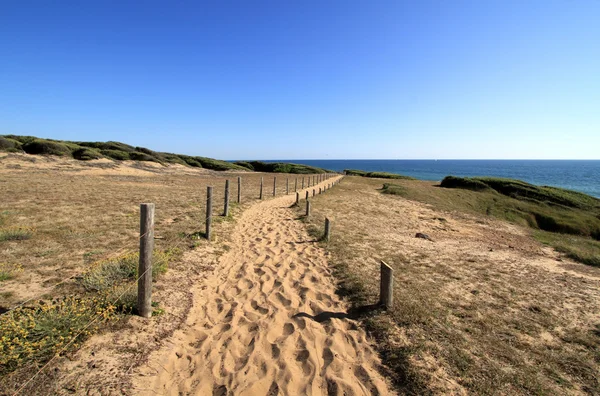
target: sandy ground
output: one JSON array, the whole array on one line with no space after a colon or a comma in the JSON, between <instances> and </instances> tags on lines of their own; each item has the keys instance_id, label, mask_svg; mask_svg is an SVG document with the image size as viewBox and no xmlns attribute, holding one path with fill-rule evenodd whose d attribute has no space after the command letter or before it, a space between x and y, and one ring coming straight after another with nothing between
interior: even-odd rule
<instances>
[{"instance_id":1,"label":"sandy ground","mask_svg":"<svg viewBox=\"0 0 600 396\"><path fill-rule=\"evenodd\" d=\"M333 395L390 394L387 385L378 372L379 359L366 338L364 331L353 321L343 316L349 307L335 295L335 285L329 271L325 252L308 235L289 207L295 200L291 195L259 203L244 212L235 228L232 249L221 258L214 273L204 284L195 286L192 290L194 304L184 325L138 371L134 381L134 393L138 394L261 395L288 394Z\"/></svg>"},{"instance_id":2,"label":"sandy ground","mask_svg":"<svg viewBox=\"0 0 600 396\"><path fill-rule=\"evenodd\" d=\"M395 268L395 311L387 313L398 320L397 334L386 341L392 344L405 345L424 344L421 354L413 356L410 364L421 372L435 394L496 391L500 394L527 394L527 380L534 379L550 394L595 394L600 376L596 348L600 321L600 269L574 262L534 240L527 229L488 217L438 210L430 205L380 193L381 181L371 181L361 178L345 178L329 195L319 196L313 202L313 226L321 227L324 216L333 221L330 264L345 262L349 272L362 282L374 300L379 287L379 264L382 259ZM455 363L449 364L455 351L464 355L464 370L459 372ZM414 237L418 232L431 236L431 241ZM517 389L514 378L524 378ZM431 323L426 328L420 323ZM553 378L562 378L560 384Z\"/></svg>"}]
</instances>

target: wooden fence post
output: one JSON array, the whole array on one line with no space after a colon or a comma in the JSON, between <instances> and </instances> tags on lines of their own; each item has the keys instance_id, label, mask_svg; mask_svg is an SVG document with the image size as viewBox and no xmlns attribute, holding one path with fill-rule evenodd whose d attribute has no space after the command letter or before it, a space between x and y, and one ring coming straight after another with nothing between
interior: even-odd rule
<instances>
[{"instance_id":1,"label":"wooden fence post","mask_svg":"<svg viewBox=\"0 0 600 396\"><path fill-rule=\"evenodd\" d=\"M325 225L324 240L328 243L330 239L331 223L330 221L327 217L325 220Z\"/></svg>"},{"instance_id":2,"label":"wooden fence post","mask_svg":"<svg viewBox=\"0 0 600 396\"><path fill-rule=\"evenodd\" d=\"M259 199L262 200L263 198L263 178L261 175L260 186L260 190Z\"/></svg>"},{"instance_id":3,"label":"wooden fence post","mask_svg":"<svg viewBox=\"0 0 600 396\"><path fill-rule=\"evenodd\" d=\"M229 213L229 188L230 184L229 180L226 180L225 185L224 207L224 209L223 216L227 217Z\"/></svg>"},{"instance_id":4,"label":"wooden fence post","mask_svg":"<svg viewBox=\"0 0 600 396\"><path fill-rule=\"evenodd\" d=\"M237 198L237 202L238 204L241 203L241 178L242 177L238 176L238 187Z\"/></svg>"},{"instance_id":5,"label":"wooden fence post","mask_svg":"<svg viewBox=\"0 0 600 396\"><path fill-rule=\"evenodd\" d=\"M155 207L154 203L142 203L140 206L140 244L138 274L139 274L138 285L137 305L139 315L145 318L149 318L152 314L151 300L152 286L152 257L154 241L154 215Z\"/></svg>"},{"instance_id":6,"label":"wooden fence post","mask_svg":"<svg viewBox=\"0 0 600 396\"><path fill-rule=\"evenodd\" d=\"M312 192L312 196L315 197L316 193L315 189L313 189Z\"/></svg>"},{"instance_id":7,"label":"wooden fence post","mask_svg":"<svg viewBox=\"0 0 600 396\"><path fill-rule=\"evenodd\" d=\"M205 233L206 239L210 241L211 237L212 212L212 193L213 187L208 185L207 190L207 194L206 215L206 229Z\"/></svg>"},{"instance_id":8,"label":"wooden fence post","mask_svg":"<svg viewBox=\"0 0 600 396\"><path fill-rule=\"evenodd\" d=\"M297 192L298 186L298 179L296 176L295 181L294 193L295 192Z\"/></svg>"},{"instance_id":9,"label":"wooden fence post","mask_svg":"<svg viewBox=\"0 0 600 396\"><path fill-rule=\"evenodd\" d=\"M299 192L296 192L296 199L295 204L298 205L299 203L299 196L300 196Z\"/></svg>"},{"instance_id":10,"label":"wooden fence post","mask_svg":"<svg viewBox=\"0 0 600 396\"><path fill-rule=\"evenodd\" d=\"M308 200L309 196L309 192L307 189L306 194L306 198L304 199Z\"/></svg>"},{"instance_id":11,"label":"wooden fence post","mask_svg":"<svg viewBox=\"0 0 600 396\"><path fill-rule=\"evenodd\" d=\"M286 195L289 195L289 178L286 178Z\"/></svg>"},{"instance_id":12,"label":"wooden fence post","mask_svg":"<svg viewBox=\"0 0 600 396\"><path fill-rule=\"evenodd\" d=\"M273 196L276 196L276 182L277 178L275 175L273 185Z\"/></svg>"},{"instance_id":13,"label":"wooden fence post","mask_svg":"<svg viewBox=\"0 0 600 396\"><path fill-rule=\"evenodd\" d=\"M322 190L320 186L319 188L319 194L323 193L322 192Z\"/></svg>"},{"instance_id":14,"label":"wooden fence post","mask_svg":"<svg viewBox=\"0 0 600 396\"><path fill-rule=\"evenodd\" d=\"M304 189L305 178L303 175L302 180L302 189Z\"/></svg>"},{"instance_id":15,"label":"wooden fence post","mask_svg":"<svg viewBox=\"0 0 600 396\"><path fill-rule=\"evenodd\" d=\"M310 215L310 208L311 204L309 200L307 200L306 203L306 215L304 215L308 218Z\"/></svg>"},{"instance_id":16,"label":"wooden fence post","mask_svg":"<svg viewBox=\"0 0 600 396\"><path fill-rule=\"evenodd\" d=\"M391 308L393 305L393 269L383 261L381 261L381 270L380 293L380 303L387 308Z\"/></svg>"}]
</instances>

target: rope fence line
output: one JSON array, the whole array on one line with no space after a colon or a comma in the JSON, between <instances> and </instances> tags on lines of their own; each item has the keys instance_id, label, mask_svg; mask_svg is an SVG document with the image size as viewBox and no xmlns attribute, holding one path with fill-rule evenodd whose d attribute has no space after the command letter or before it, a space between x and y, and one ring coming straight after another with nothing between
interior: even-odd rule
<instances>
[{"instance_id":1,"label":"rope fence line","mask_svg":"<svg viewBox=\"0 0 600 396\"><path fill-rule=\"evenodd\" d=\"M14 395L19 394L58 357L64 352L88 329L101 318L104 312L99 313L71 338L59 351L55 352L53 357L42 366L37 372L18 388ZM110 306L114 306L134 287L138 286L138 303L140 300L140 281L150 273L150 286L146 288L146 293L149 289L149 295L144 297L150 298L152 287L151 273L152 269L152 259L153 243L147 244L152 248L150 252L150 261L143 272L110 303ZM116 252L112 252L100 259L95 260L91 265L104 261L118 258L128 251L133 249L130 247L123 247ZM69 276L61 280L43 294L47 294L60 285L85 274L89 269L85 270ZM141 232L137 240L141 241L149 234L153 236L152 243L154 239L163 239L154 237L155 225L152 217L151 226L147 228L145 232ZM41 299L42 295L30 298L18 304L0 315L2 316L10 313L30 302L37 299ZM212 207L207 207L206 218L207 222L216 217L222 217L226 214L220 215L213 214ZM175 245L168 248L173 249L178 249L184 244L190 242L185 238L177 238ZM226 183L226 193L224 197L224 203L227 208L228 202L228 193L229 181L227 178ZM334 174L325 174L319 177L321 183L326 180L334 176ZM241 185L241 177L238 177L238 202L240 202L241 193L240 189ZM289 178L286 182L286 194L282 195L289 195ZM274 176L274 181L273 192L275 197L276 184L277 176ZM142 243L140 243L140 266L142 261ZM212 198L207 196L207 204ZM294 190L297 190L297 177ZM316 176L313 176L313 187L315 186L314 181ZM302 184L304 185L304 176L302 176ZM212 187L208 187L207 191L212 190ZM261 196L262 194L262 181L261 179ZM170 239L169 246L174 241ZM142 209L140 209L140 216L142 216ZM150 317L152 312L150 308L150 315L145 317ZM114 286L120 281L115 281ZM323 193L327 190L323 189Z\"/></svg>"}]
</instances>

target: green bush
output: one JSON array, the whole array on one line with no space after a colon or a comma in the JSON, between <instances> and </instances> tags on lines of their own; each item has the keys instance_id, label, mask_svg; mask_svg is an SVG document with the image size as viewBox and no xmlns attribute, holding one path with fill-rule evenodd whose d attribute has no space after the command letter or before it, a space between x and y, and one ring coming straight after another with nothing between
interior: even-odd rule
<instances>
[{"instance_id":1,"label":"green bush","mask_svg":"<svg viewBox=\"0 0 600 396\"><path fill-rule=\"evenodd\" d=\"M369 172L358 170L347 169L343 171L346 175L355 176L367 177L372 178L394 179L409 180L415 180L414 178L404 175L386 172Z\"/></svg>"},{"instance_id":2,"label":"green bush","mask_svg":"<svg viewBox=\"0 0 600 396\"><path fill-rule=\"evenodd\" d=\"M23 144L22 148L26 153L31 154L35 154L63 156L71 156L71 149L65 144L42 139L37 139L31 142Z\"/></svg>"},{"instance_id":3,"label":"green bush","mask_svg":"<svg viewBox=\"0 0 600 396\"><path fill-rule=\"evenodd\" d=\"M100 151L101 154L107 157L111 158L115 160L128 160L130 159L129 154L129 152L122 151L109 149L104 149Z\"/></svg>"},{"instance_id":4,"label":"green bush","mask_svg":"<svg viewBox=\"0 0 600 396\"><path fill-rule=\"evenodd\" d=\"M323 169L301 164L274 162L252 161L239 161L234 164L247 169L250 169L259 172L280 173L303 174L316 174L327 173L328 171Z\"/></svg>"},{"instance_id":5,"label":"green bush","mask_svg":"<svg viewBox=\"0 0 600 396\"><path fill-rule=\"evenodd\" d=\"M152 156L145 153L137 152L129 152L129 157L131 160L140 161L156 162L160 162L157 158L153 157Z\"/></svg>"},{"instance_id":6,"label":"green bush","mask_svg":"<svg viewBox=\"0 0 600 396\"><path fill-rule=\"evenodd\" d=\"M407 191L405 187L399 185L387 183L384 183L381 191L385 194L398 195L404 196L405 195Z\"/></svg>"},{"instance_id":7,"label":"green bush","mask_svg":"<svg viewBox=\"0 0 600 396\"><path fill-rule=\"evenodd\" d=\"M95 148L101 150L114 150L118 151L131 152L135 151L134 147L123 143L110 141L108 142L77 142L78 145L86 147Z\"/></svg>"},{"instance_id":8,"label":"green bush","mask_svg":"<svg viewBox=\"0 0 600 396\"><path fill-rule=\"evenodd\" d=\"M93 160L103 158L102 154L98 151L99 150L83 147L82 147L72 152L72 154L75 159L86 161L89 160Z\"/></svg>"},{"instance_id":9,"label":"green bush","mask_svg":"<svg viewBox=\"0 0 600 396\"><path fill-rule=\"evenodd\" d=\"M16 152L21 151L22 144L19 141L12 139L0 136L0 151Z\"/></svg>"},{"instance_id":10,"label":"green bush","mask_svg":"<svg viewBox=\"0 0 600 396\"><path fill-rule=\"evenodd\" d=\"M460 188L474 191L478 191L491 190L489 186L483 182L476 179L463 178L452 176L447 176L441 182L440 186L446 188Z\"/></svg>"}]
</instances>

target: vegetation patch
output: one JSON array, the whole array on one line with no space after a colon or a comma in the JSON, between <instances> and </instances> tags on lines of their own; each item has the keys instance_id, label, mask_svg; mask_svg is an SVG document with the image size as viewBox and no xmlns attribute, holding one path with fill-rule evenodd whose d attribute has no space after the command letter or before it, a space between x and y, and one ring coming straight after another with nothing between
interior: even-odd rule
<instances>
[{"instance_id":1,"label":"vegetation patch","mask_svg":"<svg viewBox=\"0 0 600 396\"><path fill-rule=\"evenodd\" d=\"M22 143L16 140L0 136L0 151L14 152L18 152L22 151L21 149Z\"/></svg>"},{"instance_id":2,"label":"vegetation patch","mask_svg":"<svg viewBox=\"0 0 600 396\"><path fill-rule=\"evenodd\" d=\"M23 271L22 265L16 264L4 263L0 263L0 281L3 281L8 280L13 278L19 273Z\"/></svg>"},{"instance_id":3,"label":"vegetation patch","mask_svg":"<svg viewBox=\"0 0 600 396\"><path fill-rule=\"evenodd\" d=\"M58 142L47 140L41 139L37 139L23 145L22 148L26 153L31 154L53 155L58 156L71 156L71 149L65 144Z\"/></svg>"},{"instance_id":4,"label":"vegetation patch","mask_svg":"<svg viewBox=\"0 0 600 396\"><path fill-rule=\"evenodd\" d=\"M82 147L73 151L72 155L76 159L85 161L98 159L103 158L103 156L98 150L89 148Z\"/></svg>"},{"instance_id":5,"label":"vegetation patch","mask_svg":"<svg viewBox=\"0 0 600 396\"><path fill-rule=\"evenodd\" d=\"M234 163L249 170L260 172L286 173L293 174L311 174L332 173L332 172L324 169L301 164L286 163L280 162L247 161L239 161Z\"/></svg>"},{"instance_id":6,"label":"vegetation patch","mask_svg":"<svg viewBox=\"0 0 600 396\"><path fill-rule=\"evenodd\" d=\"M405 187L396 184L384 183L381 192L385 194L398 195L402 196L406 195L407 192Z\"/></svg>"},{"instance_id":7,"label":"vegetation patch","mask_svg":"<svg viewBox=\"0 0 600 396\"><path fill-rule=\"evenodd\" d=\"M29 239L33 236L35 229L28 227L14 227L8 228L0 229L0 242L4 241L19 240L25 240Z\"/></svg>"},{"instance_id":8,"label":"vegetation patch","mask_svg":"<svg viewBox=\"0 0 600 396\"><path fill-rule=\"evenodd\" d=\"M343 171L345 174L351 176L357 176L373 178L393 179L412 180L417 180L411 177L399 174L384 172L370 172L359 170L352 170L348 169Z\"/></svg>"},{"instance_id":9,"label":"vegetation patch","mask_svg":"<svg viewBox=\"0 0 600 396\"><path fill-rule=\"evenodd\" d=\"M546 203L581 209L587 209L600 210L600 200L589 195L578 192L560 188L547 186L537 186L519 180L503 178L484 177L470 178L464 178L452 176L448 176L441 181L441 187L450 188L460 188L478 191L483 190L493 190L503 195L522 200Z\"/></svg>"},{"instance_id":10,"label":"vegetation patch","mask_svg":"<svg viewBox=\"0 0 600 396\"><path fill-rule=\"evenodd\" d=\"M57 354L63 354L78 348L82 342L98 330L101 324L113 318L115 307L104 298L85 298L68 297L50 302L41 302L32 306L18 308L0 316L0 375L4 375L13 371L20 367L32 364L39 365L44 363Z\"/></svg>"}]
</instances>

